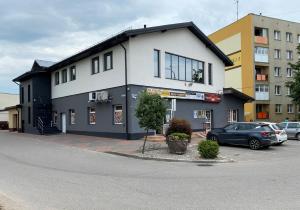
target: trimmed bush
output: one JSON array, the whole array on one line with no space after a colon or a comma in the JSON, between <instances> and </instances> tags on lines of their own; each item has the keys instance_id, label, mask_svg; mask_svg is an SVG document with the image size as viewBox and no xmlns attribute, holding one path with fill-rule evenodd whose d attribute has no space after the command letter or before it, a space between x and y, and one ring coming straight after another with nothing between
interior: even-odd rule
<instances>
[{"instance_id":1,"label":"trimmed bush","mask_svg":"<svg viewBox=\"0 0 300 210\"><path fill-rule=\"evenodd\" d=\"M174 140L178 141L187 140L189 139L189 135L188 135L184 133L173 133L168 136L169 138L169 140Z\"/></svg>"},{"instance_id":2,"label":"trimmed bush","mask_svg":"<svg viewBox=\"0 0 300 210\"><path fill-rule=\"evenodd\" d=\"M198 147L198 151L202 158L209 159L214 159L218 156L219 152L219 146L217 142L209 140L205 140L207 141L203 141L199 142Z\"/></svg>"},{"instance_id":3,"label":"trimmed bush","mask_svg":"<svg viewBox=\"0 0 300 210\"><path fill-rule=\"evenodd\" d=\"M166 132L166 136L168 136L172 134L173 133L184 133L188 135L188 138L190 141L192 133L191 124L187 121L183 119L179 119L173 118L170 122L169 126Z\"/></svg>"}]
</instances>

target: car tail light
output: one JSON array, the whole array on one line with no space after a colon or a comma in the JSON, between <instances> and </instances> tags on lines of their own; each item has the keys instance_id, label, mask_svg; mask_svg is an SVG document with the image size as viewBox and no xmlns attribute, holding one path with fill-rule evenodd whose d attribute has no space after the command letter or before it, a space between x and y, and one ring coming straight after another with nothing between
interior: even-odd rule
<instances>
[{"instance_id":1,"label":"car tail light","mask_svg":"<svg viewBox=\"0 0 300 210\"><path fill-rule=\"evenodd\" d=\"M261 136L264 137L270 137L270 132L263 131L262 133L261 131Z\"/></svg>"}]
</instances>

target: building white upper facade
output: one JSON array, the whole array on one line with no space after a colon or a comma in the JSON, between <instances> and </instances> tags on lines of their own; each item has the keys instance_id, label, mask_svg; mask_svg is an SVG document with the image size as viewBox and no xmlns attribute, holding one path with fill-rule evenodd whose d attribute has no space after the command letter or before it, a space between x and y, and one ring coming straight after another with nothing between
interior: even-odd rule
<instances>
[{"instance_id":1,"label":"building white upper facade","mask_svg":"<svg viewBox=\"0 0 300 210\"><path fill-rule=\"evenodd\" d=\"M135 85L192 91L219 93L224 89L225 65L223 61L196 36L188 28L180 28L178 29L168 30L164 32L156 32L143 34L131 37L126 41L123 44L127 52L128 85ZM51 79L51 85L52 99L89 92L121 86L125 85L125 52L121 45L115 45L115 46L102 52L95 54L52 72ZM180 56L189 60L199 61L204 63L204 84L188 81L183 81L171 79L167 79L165 71L166 65L166 53ZM159 77L155 77L154 72L154 50L159 50L159 57L160 73ZM112 69L108 70L104 70L104 64L105 54L111 52L112 54ZM99 56L99 73L92 74L92 59ZM76 79L71 81L70 67L76 66ZM62 70L67 69L67 82L62 83ZM211 82L209 85L208 71L209 65L212 67ZM59 84L56 84L56 75L59 71Z\"/></svg>"}]
</instances>

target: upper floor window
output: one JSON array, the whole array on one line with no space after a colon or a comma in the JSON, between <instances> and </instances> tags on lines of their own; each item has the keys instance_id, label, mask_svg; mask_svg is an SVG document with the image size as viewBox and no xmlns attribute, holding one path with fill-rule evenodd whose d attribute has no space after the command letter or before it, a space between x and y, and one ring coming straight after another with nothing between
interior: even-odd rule
<instances>
[{"instance_id":1,"label":"upper floor window","mask_svg":"<svg viewBox=\"0 0 300 210\"><path fill-rule=\"evenodd\" d=\"M67 81L67 69L63 69L65 70L62 70L62 83L66 83Z\"/></svg>"},{"instance_id":2,"label":"upper floor window","mask_svg":"<svg viewBox=\"0 0 300 210\"><path fill-rule=\"evenodd\" d=\"M92 66L92 72L90 73L95 74L100 72L100 68L99 57L98 56L96 57L91 60Z\"/></svg>"},{"instance_id":3,"label":"upper floor window","mask_svg":"<svg viewBox=\"0 0 300 210\"><path fill-rule=\"evenodd\" d=\"M269 92L269 86L268 85L258 84L257 84L255 88L256 88L255 91L258 92L265 93Z\"/></svg>"},{"instance_id":4,"label":"upper floor window","mask_svg":"<svg viewBox=\"0 0 300 210\"><path fill-rule=\"evenodd\" d=\"M208 84L211 85L212 85L213 79L212 65L210 62L208 65Z\"/></svg>"},{"instance_id":5,"label":"upper floor window","mask_svg":"<svg viewBox=\"0 0 300 210\"><path fill-rule=\"evenodd\" d=\"M77 67L74 66L70 67L70 81L76 80L76 68Z\"/></svg>"},{"instance_id":6,"label":"upper floor window","mask_svg":"<svg viewBox=\"0 0 300 210\"><path fill-rule=\"evenodd\" d=\"M274 76L276 77L280 77L281 75L280 76L281 72L281 68L279 67L274 67Z\"/></svg>"},{"instance_id":7,"label":"upper floor window","mask_svg":"<svg viewBox=\"0 0 300 210\"><path fill-rule=\"evenodd\" d=\"M24 87L21 87L21 92L20 90L21 94L21 99L20 100L23 105L24 101Z\"/></svg>"},{"instance_id":8,"label":"upper floor window","mask_svg":"<svg viewBox=\"0 0 300 210\"><path fill-rule=\"evenodd\" d=\"M280 49L275 49L274 52L274 58L276 59L280 59L281 57L281 53Z\"/></svg>"},{"instance_id":9,"label":"upper floor window","mask_svg":"<svg viewBox=\"0 0 300 210\"><path fill-rule=\"evenodd\" d=\"M31 100L31 85L28 85L28 92L27 90L28 102L32 101Z\"/></svg>"},{"instance_id":10,"label":"upper floor window","mask_svg":"<svg viewBox=\"0 0 300 210\"><path fill-rule=\"evenodd\" d=\"M58 85L60 82L59 75L59 71L58 71L56 72L55 73L55 85Z\"/></svg>"},{"instance_id":11,"label":"upper floor window","mask_svg":"<svg viewBox=\"0 0 300 210\"><path fill-rule=\"evenodd\" d=\"M300 43L300 34L298 34L297 38L299 45Z\"/></svg>"},{"instance_id":12,"label":"upper floor window","mask_svg":"<svg viewBox=\"0 0 300 210\"><path fill-rule=\"evenodd\" d=\"M275 104L275 113L282 113L282 105L280 104Z\"/></svg>"},{"instance_id":13,"label":"upper floor window","mask_svg":"<svg viewBox=\"0 0 300 210\"><path fill-rule=\"evenodd\" d=\"M154 52L153 56L155 57L153 57L154 61L154 76L156 77L160 77L160 51L155 49Z\"/></svg>"},{"instance_id":14,"label":"upper floor window","mask_svg":"<svg viewBox=\"0 0 300 210\"><path fill-rule=\"evenodd\" d=\"M268 30L265 28L260 28L256 27L254 33L255 31L255 36L265 37L269 36L266 34L268 34Z\"/></svg>"},{"instance_id":15,"label":"upper floor window","mask_svg":"<svg viewBox=\"0 0 300 210\"><path fill-rule=\"evenodd\" d=\"M292 77L293 76L293 72L291 68L287 68L286 71L287 69L286 73L286 77Z\"/></svg>"},{"instance_id":16,"label":"upper floor window","mask_svg":"<svg viewBox=\"0 0 300 210\"><path fill-rule=\"evenodd\" d=\"M293 108L293 104L287 104L287 112L289 113L293 113L294 112Z\"/></svg>"},{"instance_id":17,"label":"upper floor window","mask_svg":"<svg viewBox=\"0 0 300 210\"><path fill-rule=\"evenodd\" d=\"M204 84L204 62L194 60L192 61L193 65L193 81L197 83L200 83Z\"/></svg>"},{"instance_id":18,"label":"upper floor window","mask_svg":"<svg viewBox=\"0 0 300 210\"><path fill-rule=\"evenodd\" d=\"M112 52L107 52L109 53L105 53L104 56L104 71L113 69L113 56Z\"/></svg>"},{"instance_id":19,"label":"upper floor window","mask_svg":"<svg viewBox=\"0 0 300 210\"><path fill-rule=\"evenodd\" d=\"M274 39L277 40L281 40L281 32L277 30L275 30L274 33Z\"/></svg>"},{"instance_id":20,"label":"upper floor window","mask_svg":"<svg viewBox=\"0 0 300 210\"><path fill-rule=\"evenodd\" d=\"M289 50L287 50L286 53L287 53L286 56L287 60L292 60L293 58L293 51Z\"/></svg>"},{"instance_id":21,"label":"upper floor window","mask_svg":"<svg viewBox=\"0 0 300 210\"><path fill-rule=\"evenodd\" d=\"M292 42L292 33L288 32L286 32L286 41L288 42Z\"/></svg>"},{"instance_id":22,"label":"upper floor window","mask_svg":"<svg viewBox=\"0 0 300 210\"><path fill-rule=\"evenodd\" d=\"M275 85L275 95L281 95L281 86L277 85Z\"/></svg>"},{"instance_id":23,"label":"upper floor window","mask_svg":"<svg viewBox=\"0 0 300 210\"><path fill-rule=\"evenodd\" d=\"M289 96L290 96L291 92L291 88L288 86L287 85L286 90L287 90L286 95Z\"/></svg>"}]
</instances>

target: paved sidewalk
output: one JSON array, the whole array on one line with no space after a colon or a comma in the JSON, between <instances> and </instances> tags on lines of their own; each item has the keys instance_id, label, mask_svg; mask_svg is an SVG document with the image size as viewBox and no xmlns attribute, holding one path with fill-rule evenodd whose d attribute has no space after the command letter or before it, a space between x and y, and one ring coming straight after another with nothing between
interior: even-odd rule
<instances>
[{"instance_id":1,"label":"paved sidewalk","mask_svg":"<svg viewBox=\"0 0 300 210\"><path fill-rule=\"evenodd\" d=\"M129 154L134 154L141 148L143 144L143 140L132 140L116 139L100 137L89 136L81 135L68 134L46 135L36 135L24 133L18 133L14 132L10 135L14 136L14 135L19 137L35 139L43 141L53 142L61 144L68 146L71 146L98 152L111 152ZM166 142L147 142L146 148L157 147L167 147ZM200 141L200 138L193 138L191 143L196 143ZM0 131L1 132L9 132L7 131Z\"/></svg>"}]
</instances>

